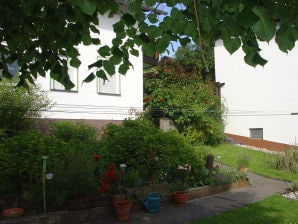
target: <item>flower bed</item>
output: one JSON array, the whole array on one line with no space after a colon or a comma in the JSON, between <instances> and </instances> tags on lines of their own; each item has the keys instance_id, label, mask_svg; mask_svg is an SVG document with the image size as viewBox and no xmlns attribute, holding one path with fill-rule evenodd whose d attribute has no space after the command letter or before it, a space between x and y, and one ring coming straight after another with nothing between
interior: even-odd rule
<instances>
[{"instance_id":1,"label":"flower bed","mask_svg":"<svg viewBox=\"0 0 298 224\"><path fill-rule=\"evenodd\" d=\"M0 221L0 224L25 224L38 223L49 224L78 223L83 223L87 222L89 223L98 222L98 221L115 217L115 214L113 209L112 204L106 204L102 203L100 207L91 208L87 209L72 211L63 211L48 213L47 216L42 215L26 217L22 217L14 219ZM207 186L189 189L189 200L191 200L203 197L222 192L235 189L242 187L248 186L249 182L247 178L244 179L236 183L219 186ZM141 211L145 211L143 206L138 199L133 200L132 212ZM165 206L172 204L171 193L162 196L162 205ZM133 192L134 190L139 191L136 187L135 189L130 189L127 191ZM150 187L153 187L150 189L154 189L154 185ZM145 192L143 187L142 192ZM166 186L164 183L161 185Z\"/></svg>"}]
</instances>

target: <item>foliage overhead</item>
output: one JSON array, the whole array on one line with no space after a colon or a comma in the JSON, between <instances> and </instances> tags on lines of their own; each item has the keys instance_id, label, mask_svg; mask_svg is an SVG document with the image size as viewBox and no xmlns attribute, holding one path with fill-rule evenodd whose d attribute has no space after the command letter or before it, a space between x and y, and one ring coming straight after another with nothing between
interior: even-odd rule
<instances>
[{"instance_id":1,"label":"foliage overhead","mask_svg":"<svg viewBox=\"0 0 298 224\"><path fill-rule=\"evenodd\" d=\"M281 0L178 0L157 1L151 0L103 0L99 1L93 0L33 0L29 1L13 0L3 0L0 4L0 68L3 77L11 77L7 65L17 60L20 70L20 85L25 83L26 78L32 83L38 75L44 76L48 70L52 78L64 84L67 89L73 88L73 84L70 80L67 71L67 61L74 67L78 67L81 63L78 58L79 53L76 48L79 44L90 45L98 45L98 53L101 59L88 66L91 69L98 66L97 72L90 72L85 82L92 81L95 77L106 78L106 74L113 75L117 67L119 73L125 74L131 65L129 61L131 55L138 56L139 52L137 46L141 46L145 54L151 56L156 50L160 53L164 52L172 41L178 41L184 46L192 40L199 46L208 43L214 45L216 41L222 39L225 47L231 54L241 47L245 53L245 62L253 66L266 64L266 60L260 56L260 49L257 40L269 42L274 37L281 51L287 52L293 48L298 38L298 2ZM116 15L120 16L120 20L112 26L117 36L112 40L112 46L101 45L101 37L98 25L101 20L97 15L106 15L112 17ZM153 9L157 8L162 4L172 9L168 15L160 15ZM122 10L127 6L129 10Z\"/></svg>"}]
</instances>

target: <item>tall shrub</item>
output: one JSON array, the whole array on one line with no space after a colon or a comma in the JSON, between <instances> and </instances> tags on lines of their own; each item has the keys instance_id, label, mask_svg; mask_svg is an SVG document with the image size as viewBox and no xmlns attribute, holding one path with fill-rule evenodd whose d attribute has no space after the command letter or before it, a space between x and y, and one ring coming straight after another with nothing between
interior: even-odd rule
<instances>
[{"instance_id":1,"label":"tall shrub","mask_svg":"<svg viewBox=\"0 0 298 224\"><path fill-rule=\"evenodd\" d=\"M64 150L66 150L67 145L63 144L60 140L46 136L40 132L36 131L28 131L26 132L19 132L18 135L8 138L3 139L0 144L0 178L1 182L0 187L0 197L3 199L22 199L24 194L27 194L27 200L30 195L30 199L39 201L42 197L42 161L41 156L45 155L48 156L48 170L52 171L56 167L64 160Z\"/></svg>"},{"instance_id":2,"label":"tall shrub","mask_svg":"<svg viewBox=\"0 0 298 224\"><path fill-rule=\"evenodd\" d=\"M45 92L41 91L41 89L37 86L29 86L28 88L20 87L16 87L17 79L11 80L3 79L0 83L0 128L11 135L15 132L19 130L25 130L31 127L34 121L34 118L40 118L42 111L48 109L51 105L51 103Z\"/></svg>"},{"instance_id":3,"label":"tall shrub","mask_svg":"<svg viewBox=\"0 0 298 224\"><path fill-rule=\"evenodd\" d=\"M122 163L127 164L128 168L132 168L140 171L144 180L144 181L165 180L170 178L172 171L179 166L187 163L200 168L203 164L204 155L201 152L195 151L195 149L184 142L183 138L176 132L163 132L155 127L147 121L141 120L125 120L122 125L108 125L105 130L102 140L103 144L103 159L108 163L114 163L118 165Z\"/></svg>"}]
</instances>

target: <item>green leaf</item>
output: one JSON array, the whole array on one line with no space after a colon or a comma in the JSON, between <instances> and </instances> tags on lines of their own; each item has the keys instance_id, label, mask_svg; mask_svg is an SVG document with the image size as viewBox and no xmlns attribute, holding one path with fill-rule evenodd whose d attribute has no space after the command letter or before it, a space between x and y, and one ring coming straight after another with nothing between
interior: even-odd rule
<instances>
[{"instance_id":1,"label":"green leaf","mask_svg":"<svg viewBox=\"0 0 298 224\"><path fill-rule=\"evenodd\" d=\"M94 1L90 0L81 0L83 1L81 5L80 5L83 12L88 15L92 16L96 10L96 3Z\"/></svg>"},{"instance_id":2,"label":"green leaf","mask_svg":"<svg viewBox=\"0 0 298 224\"><path fill-rule=\"evenodd\" d=\"M94 80L95 76L96 77L93 72L91 73L82 81L88 83Z\"/></svg>"},{"instance_id":3,"label":"green leaf","mask_svg":"<svg viewBox=\"0 0 298 224\"><path fill-rule=\"evenodd\" d=\"M110 56L111 55L111 51L109 46L106 45L104 46L100 48L99 48L98 52L100 56L105 57Z\"/></svg>"},{"instance_id":4,"label":"green leaf","mask_svg":"<svg viewBox=\"0 0 298 224\"><path fill-rule=\"evenodd\" d=\"M136 23L136 19L130 14L128 13L124 13L126 14L123 14L122 18L128 26L131 26L135 24Z\"/></svg>"},{"instance_id":5,"label":"green leaf","mask_svg":"<svg viewBox=\"0 0 298 224\"><path fill-rule=\"evenodd\" d=\"M122 40L119 38L114 38L112 41L113 46L120 46L118 45L122 44Z\"/></svg>"},{"instance_id":6,"label":"green leaf","mask_svg":"<svg viewBox=\"0 0 298 224\"><path fill-rule=\"evenodd\" d=\"M251 27L256 34L260 40L264 40L268 42L274 37L276 30L276 25L273 19L271 18L270 17L267 11L264 7L258 6L257 6L252 9L255 14L259 17L259 20Z\"/></svg>"},{"instance_id":7,"label":"green leaf","mask_svg":"<svg viewBox=\"0 0 298 224\"><path fill-rule=\"evenodd\" d=\"M149 37L147 35L142 33L142 34L139 35L139 37L142 41L146 43L150 43L151 41Z\"/></svg>"},{"instance_id":8,"label":"green leaf","mask_svg":"<svg viewBox=\"0 0 298 224\"><path fill-rule=\"evenodd\" d=\"M130 51L130 55L131 54L134 56L138 57L139 55L139 51L135 49L131 49Z\"/></svg>"},{"instance_id":9,"label":"green leaf","mask_svg":"<svg viewBox=\"0 0 298 224\"><path fill-rule=\"evenodd\" d=\"M243 11L238 14L236 20L237 24L238 24L247 28L252 26L252 25L258 21L258 17L250 10L251 9L245 8Z\"/></svg>"},{"instance_id":10,"label":"green leaf","mask_svg":"<svg viewBox=\"0 0 298 224\"><path fill-rule=\"evenodd\" d=\"M109 61L104 61L103 64L103 66L106 72L110 75L114 75L115 73L115 66Z\"/></svg>"},{"instance_id":11,"label":"green leaf","mask_svg":"<svg viewBox=\"0 0 298 224\"><path fill-rule=\"evenodd\" d=\"M94 25L90 25L90 30L94 33L98 33L99 34L100 33L99 29L95 26Z\"/></svg>"},{"instance_id":12,"label":"green leaf","mask_svg":"<svg viewBox=\"0 0 298 224\"><path fill-rule=\"evenodd\" d=\"M111 51L113 55L114 57L114 55L117 56L122 57L123 56L123 52L117 47L113 47Z\"/></svg>"},{"instance_id":13,"label":"green leaf","mask_svg":"<svg viewBox=\"0 0 298 224\"><path fill-rule=\"evenodd\" d=\"M295 45L295 41L296 41L294 36L293 29L289 28L281 27L277 32L276 37L276 41L278 45L280 50L284 52L289 52L287 51L293 49Z\"/></svg>"},{"instance_id":14,"label":"green leaf","mask_svg":"<svg viewBox=\"0 0 298 224\"><path fill-rule=\"evenodd\" d=\"M78 58L72 58L70 61L70 65L73 67L78 68L80 66L81 62Z\"/></svg>"},{"instance_id":15,"label":"green leaf","mask_svg":"<svg viewBox=\"0 0 298 224\"><path fill-rule=\"evenodd\" d=\"M245 62L250 65L255 67L255 66L259 64L260 65L264 66L267 62L267 60L263 59L259 54L259 53L252 51L248 51L250 52L246 52L246 54L244 58Z\"/></svg>"},{"instance_id":16,"label":"green leaf","mask_svg":"<svg viewBox=\"0 0 298 224\"><path fill-rule=\"evenodd\" d=\"M120 62L121 64L122 58L121 56L113 55L110 59L111 63L114 65L118 65Z\"/></svg>"},{"instance_id":17,"label":"green leaf","mask_svg":"<svg viewBox=\"0 0 298 224\"><path fill-rule=\"evenodd\" d=\"M116 34L125 32L125 27L122 21L120 21L118 22L113 25L113 29Z\"/></svg>"},{"instance_id":18,"label":"green leaf","mask_svg":"<svg viewBox=\"0 0 298 224\"><path fill-rule=\"evenodd\" d=\"M151 6L153 6L156 2L156 0L145 0L146 5Z\"/></svg>"},{"instance_id":19,"label":"green leaf","mask_svg":"<svg viewBox=\"0 0 298 224\"><path fill-rule=\"evenodd\" d=\"M120 65L118 70L120 74L121 74L125 75L127 72L129 68L129 64L123 63L125 64L122 64Z\"/></svg>"},{"instance_id":20,"label":"green leaf","mask_svg":"<svg viewBox=\"0 0 298 224\"><path fill-rule=\"evenodd\" d=\"M90 33L84 32L82 34L82 41L84 44L85 45L90 45L92 42L92 40L89 34Z\"/></svg>"},{"instance_id":21,"label":"green leaf","mask_svg":"<svg viewBox=\"0 0 298 224\"><path fill-rule=\"evenodd\" d=\"M103 62L102 60L99 60L94 63L89 65L88 64L88 69L90 69L94 67L97 67L98 68L102 66Z\"/></svg>"},{"instance_id":22,"label":"green leaf","mask_svg":"<svg viewBox=\"0 0 298 224\"><path fill-rule=\"evenodd\" d=\"M156 14L150 14L148 17L149 22L154 24L158 22L158 19Z\"/></svg>"},{"instance_id":23,"label":"green leaf","mask_svg":"<svg viewBox=\"0 0 298 224\"><path fill-rule=\"evenodd\" d=\"M91 40L92 44L96 45L100 45L101 41L100 43L100 39L96 38L91 38Z\"/></svg>"},{"instance_id":24,"label":"green leaf","mask_svg":"<svg viewBox=\"0 0 298 224\"><path fill-rule=\"evenodd\" d=\"M168 36L164 36L164 37L158 39L156 43L158 53L159 51L160 53L165 51L169 45L169 41L167 37Z\"/></svg>"},{"instance_id":25,"label":"green leaf","mask_svg":"<svg viewBox=\"0 0 298 224\"><path fill-rule=\"evenodd\" d=\"M104 80L108 80L108 79L105 72L102 70L98 70L96 73L96 77L100 78Z\"/></svg>"},{"instance_id":26,"label":"green leaf","mask_svg":"<svg viewBox=\"0 0 298 224\"><path fill-rule=\"evenodd\" d=\"M224 39L223 37L223 42L225 47L230 54L232 54L236 51L238 50L241 45L241 41L240 38L230 37L225 37Z\"/></svg>"},{"instance_id":27,"label":"green leaf","mask_svg":"<svg viewBox=\"0 0 298 224\"><path fill-rule=\"evenodd\" d=\"M192 41L190 39L189 37L183 37L185 38L180 38L179 40L181 45L184 46L185 46Z\"/></svg>"}]
</instances>

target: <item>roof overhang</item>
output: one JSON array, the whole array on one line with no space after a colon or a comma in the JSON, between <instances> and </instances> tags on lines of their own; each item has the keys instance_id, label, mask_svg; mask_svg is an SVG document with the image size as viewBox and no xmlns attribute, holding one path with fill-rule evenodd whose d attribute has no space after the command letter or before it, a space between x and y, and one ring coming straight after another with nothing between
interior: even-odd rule
<instances>
[{"instance_id":1,"label":"roof overhang","mask_svg":"<svg viewBox=\"0 0 298 224\"><path fill-rule=\"evenodd\" d=\"M143 55L143 67L144 69L155 66L158 64L158 59L154 59L153 57L150 57L146 55Z\"/></svg>"}]
</instances>

